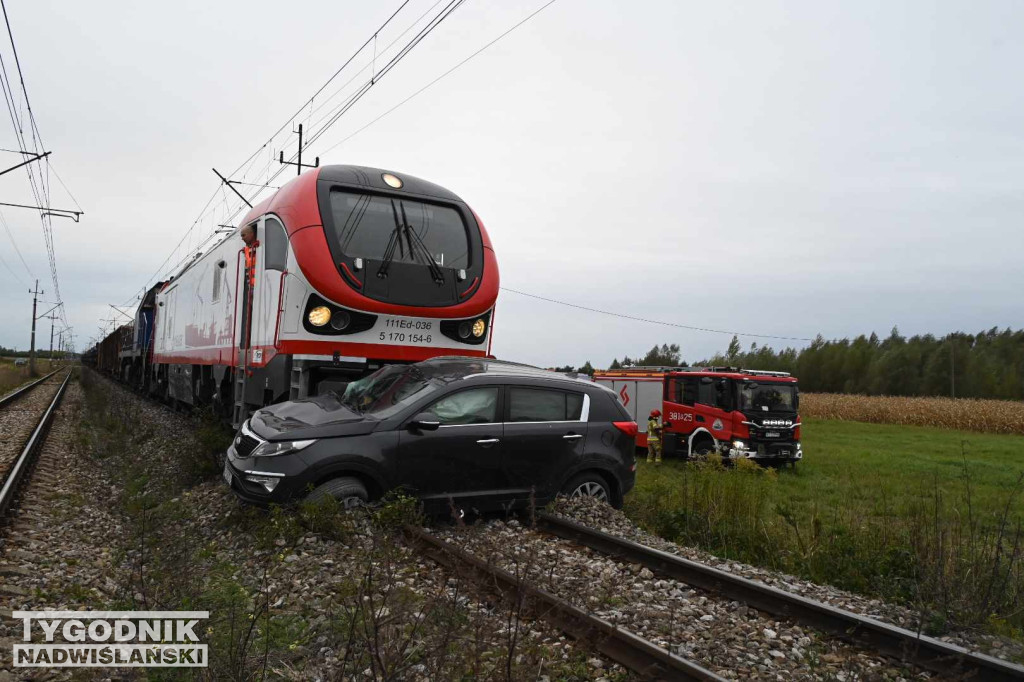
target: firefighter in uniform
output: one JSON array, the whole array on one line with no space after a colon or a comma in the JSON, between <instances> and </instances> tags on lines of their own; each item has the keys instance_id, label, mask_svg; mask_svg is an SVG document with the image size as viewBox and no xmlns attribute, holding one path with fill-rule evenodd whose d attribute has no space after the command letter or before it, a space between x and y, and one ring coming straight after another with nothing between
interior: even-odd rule
<instances>
[{"instance_id":1,"label":"firefighter in uniform","mask_svg":"<svg viewBox=\"0 0 1024 682\"><path fill-rule=\"evenodd\" d=\"M661 463L662 455L662 425L660 421L661 414L659 410L653 409L649 416L647 432L647 439L648 447L647 462Z\"/></svg>"}]
</instances>

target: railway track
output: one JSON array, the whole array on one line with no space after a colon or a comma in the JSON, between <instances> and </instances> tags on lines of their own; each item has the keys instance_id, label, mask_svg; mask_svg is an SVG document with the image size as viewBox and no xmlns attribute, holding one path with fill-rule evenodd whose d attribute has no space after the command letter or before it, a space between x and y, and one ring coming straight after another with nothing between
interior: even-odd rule
<instances>
[{"instance_id":1,"label":"railway track","mask_svg":"<svg viewBox=\"0 0 1024 682\"><path fill-rule=\"evenodd\" d=\"M642 565L655 573L744 603L761 611L823 631L862 647L943 675L997 682L1024 681L1024 667L938 640L931 637L841 609L594 529L562 517L541 512L536 521L539 530L587 547L614 558Z\"/></svg>"},{"instance_id":2,"label":"railway track","mask_svg":"<svg viewBox=\"0 0 1024 682\"><path fill-rule=\"evenodd\" d=\"M938 674L942 679L1010 681L1024 681L1023 667L794 594L585 526L561 517L543 513L537 516L536 530L542 534L555 536L577 547L587 548L615 562L641 566L656 575L712 594L722 601L739 602L764 614L832 636L881 660L897 660L900 667L913 666ZM510 572L502 563L517 564L492 555L485 558L421 528L407 527L405 532L414 546L434 561L468 575L504 599L522 603L527 610L579 640L590 642L601 653L647 679L711 680L724 679L700 662L671 652L672 646L658 646L672 640L654 624L635 633L573 604L574 587L556 584L551 592L542 586L541 576ZM721 660L708 662L724 673L727 666ZM667 613L669 621L697 617Z\"/></svg>"},{"instance_id":3,"label":"railway track","mask_svg":"<svg viewBox=\"0 0 1024 682\"><path fill-rule=\"evenodd\" d=\"M556 537L582 551L592 550L611 561L644 567L657 576L712 594L723 601L739 602L782 621L798 624L848 644L838 645L896 663L896 668L913 666L936 674L943 679L1024 681L1024 667L1007 662L742 577L582 525L562 517L542 513L537 516L536 532ZM575 605L569 596L502 567L493 557L467 550L448 540L411 525L405 529L410 544L430 559L476 581L503 598L522 604L524 611L543 620L576 639L587 642L607 658L648 679L719 680L729 667L720 659L707 660L700 651L681 653L670 637L659 636L654 627L647 632L594 614L587 604ZM694 616L669 614L677 620L698 618ZM706 624L696 623L699 630Z\"/></svg>"},{"instance_id":4,"label":"railway track","mask_svg":"<svg viewBox=\"0 0 1024 682\"><path fill-rule=\"evenodd\" d=\"M505 598L522 605L527 612L552 624L576 639L592 643L595 649L614 661L646 678L672 680L723 680L723 678L694 662L673 654L647 640L591 614L505 570L452 545L420 528L406 525L405 531L414 546L430 558L454 571L470 576Z\"/></svg>"},{"instance_id":5,"label":"railway track","mask_svg":"<svg viewBox=\"0 0 1024 682\"><path fill-rule=\"evenodd\" d=\"M68 369L62 378L54 378L63 370L58 370L0 399L0 425L3 429L4 441L0 451L0 522L4 519L14 504L19 493L29 477L70 379L72 371ZM53 386L56 390L47 390Z\"/></svg>"}]
</instances>

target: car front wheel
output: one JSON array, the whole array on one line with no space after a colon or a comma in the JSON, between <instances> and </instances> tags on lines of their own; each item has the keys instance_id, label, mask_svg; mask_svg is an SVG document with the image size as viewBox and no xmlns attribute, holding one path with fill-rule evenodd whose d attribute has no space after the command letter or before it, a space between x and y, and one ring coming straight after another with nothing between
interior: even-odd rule
<instances>
[{"instance_id":1,"label":"car front wheel","mask_svg":"<svg viewBox=\"0 0 1024 682\"><path fill-rule=\"evenodd\" d=\"M369 499L369 494L364 484L358 479L351 477L342 477L332 479L318 486L309 493L307 500L314 503L327 498L334 498L343 509L352 509L364 505Z\"/></svg>"},{"instance_id":2,"label":"car front wheel","mask_svg":"<svg viewBox=\"0 0 1024 682\"><path fill-rule=\"evenodd\" d=\"M572 478L564 487L562 492L571 498L586 497L594 498L606 503L612 503L612 496L607 483L601 476L595 473L584 473Z\"/></svg>"}]
</instances>

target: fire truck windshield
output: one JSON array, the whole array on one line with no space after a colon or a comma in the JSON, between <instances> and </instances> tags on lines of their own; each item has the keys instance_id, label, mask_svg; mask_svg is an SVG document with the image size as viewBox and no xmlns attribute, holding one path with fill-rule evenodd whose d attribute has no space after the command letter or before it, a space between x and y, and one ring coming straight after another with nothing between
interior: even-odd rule
<instances>
[{"instance_id":1,"label":"fire truck windshield","mask_svg":"<svg viewBox=\"0 0 1024 682\"><path fill-rule=\"evenodd\" d=\"M744 412L796 412L798 396L798 390L795 384L787 383L763 383L747 382L740 387L740 409Z\"/></svg>"},{"instance_id":2,"label":"fire truck windshield","mask_svg":"<svg viewBox=\"0 0 1024 682\"><path fill-rule=\"evenodd\" d=\"M469 264L469 242L465 226L458 211L453 208L402 198L401 203L404 210L404 220L413 234L400 234L391 257L391 261L429 266L427 252L437 265L444 268L465 269ZM396 220L391 198L340 190L331 190L330 202L334 235L342 253L349 257L377 260L385 260L389 243L396 230Z\"/></svg>"}]
</instances>

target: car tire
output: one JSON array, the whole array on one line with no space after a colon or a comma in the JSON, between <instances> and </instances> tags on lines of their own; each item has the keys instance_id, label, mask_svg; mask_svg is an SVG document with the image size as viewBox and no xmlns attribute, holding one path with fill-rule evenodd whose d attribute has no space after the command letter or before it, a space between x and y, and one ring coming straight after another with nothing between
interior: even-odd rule
<instances>
[{"instance_id":1,"label":"car tire","mask_svg":"<svg viewBox=\"0 0 1024 682\"><path fill-rule=\"evenodd\" d=\"M562 489L563 494L570 498L581 497L592 497L609 504L615 507L615 499L607 480L599 474L592 472L584 472L572 478Z\"/></svg>"},{"instance_id":2,"label":"car tire","mask_svg":"<svg viewBox=\"0 0 1024 682\"><path fill-rule=\"evenodd\" d=\"M312 490L305 500L314 503L327 498L332 498L338 501L340 507L344 509L352 509L363 505L369 501L369 495L365 486L359 479L352 477L341 477L324 482Z\"/></svg>"}]
</instances>

